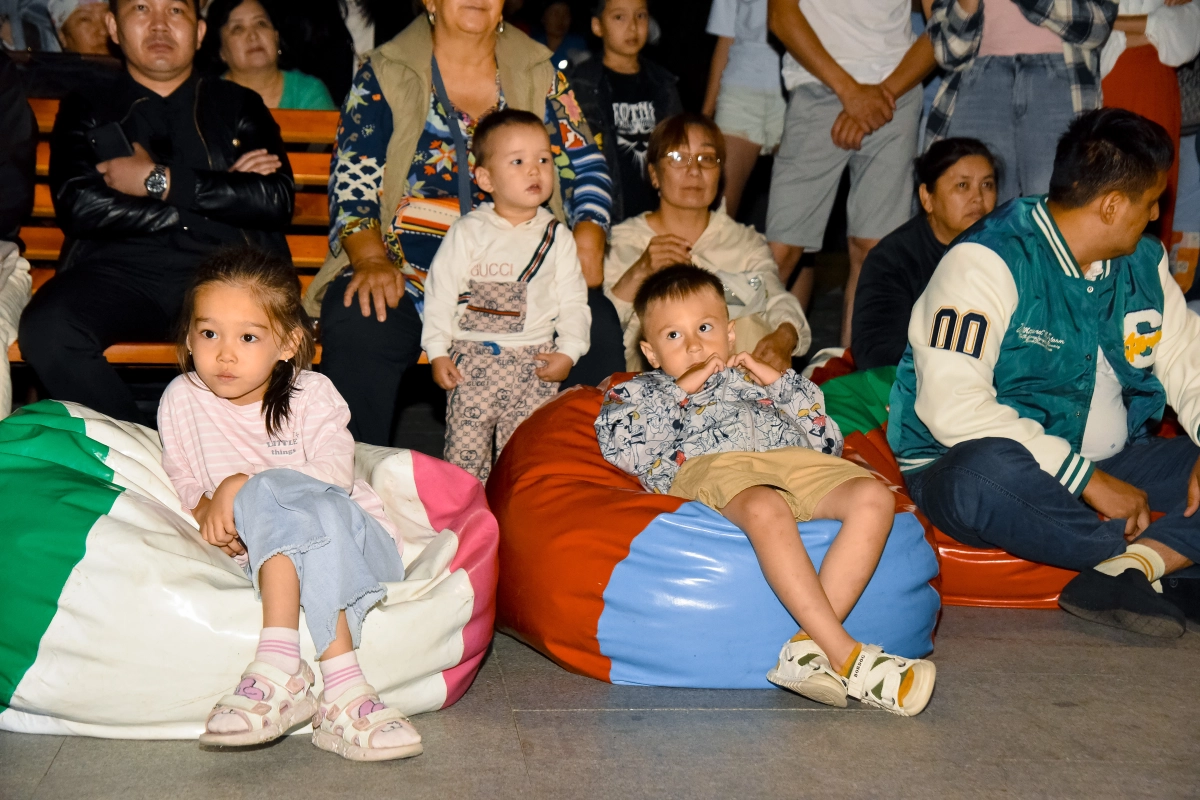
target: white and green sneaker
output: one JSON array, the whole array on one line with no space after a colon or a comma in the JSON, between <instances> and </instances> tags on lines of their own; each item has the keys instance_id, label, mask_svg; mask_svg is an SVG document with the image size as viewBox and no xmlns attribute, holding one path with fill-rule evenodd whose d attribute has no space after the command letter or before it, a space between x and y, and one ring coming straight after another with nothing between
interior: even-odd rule
<instances>
[{"instance_id":1,"label":"white and green sneaker","mask_svg":"<svg viewBox=\"0 0 1200 800\"><path fill-rule=\"evenodd\" d=\"M766 676L770 682L818 702L837 707L846 707L846 679L838 675L821 649L811 638L804 634L799 634L783 646L777 665Z\"/></svg>"},{"instance_id":2,"label":"white and green sneaker","mask_svg":"<svg viewBox=\"0 0 1200 800\"><path fill-rule=\"evenodd\" d=\"M852 661L847 684L847 694L864 703L903 716L914 716L924 710L932 694L936 677L936 668L933 663L922 659L907 659L887 654L878 646L864 644Z\"/></svg>"}]
</instances>

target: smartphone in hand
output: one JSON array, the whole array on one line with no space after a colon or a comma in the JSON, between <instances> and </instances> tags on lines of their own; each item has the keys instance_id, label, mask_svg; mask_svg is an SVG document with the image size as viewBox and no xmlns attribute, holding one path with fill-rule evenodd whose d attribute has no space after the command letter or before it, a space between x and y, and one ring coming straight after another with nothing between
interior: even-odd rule
<instances>
[{"instance_id":1,"label":"smartphone in hand","mask_svg":"<svg viewBox=\"0 0 1200 800\"><path fill-rule=\"evenodd\" d=\"M87 133L87 138L99 163L121 157L128 157L134 155L134 151L119 123L112 122L94 128Z\"/></svg>"}]
</instances>

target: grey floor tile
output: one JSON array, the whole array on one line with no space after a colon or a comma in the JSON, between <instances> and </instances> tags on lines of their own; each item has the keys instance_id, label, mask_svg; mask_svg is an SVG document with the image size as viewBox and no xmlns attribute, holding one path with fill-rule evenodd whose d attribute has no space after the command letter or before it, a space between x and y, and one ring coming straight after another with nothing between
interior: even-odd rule
<instances>
[{"instance_id":1,"label":"grey floor tile","mask_svg":"<svg viewBox=\"0 0 1200 800\"><path fill-rule=\"evenodd\" d=\"M309 800L363 796L419 798L473 797L520 798L526 791L525 767L497 659L492 655L485 662L474 685L457 704L443 711L413 717L425 743L425 754L409 760L380 764L354 764L312 747L308 736L297 735L258 749L246 751L205 751L194 742L141 742L68 738L32 797L48 800L120 798L126 800L169 798L173 800L301 796Z\"/></svg>"},{"instance_id":2,"label":"grey floor tile","mask_svg":"<svg viewBox=\"0 0 1200 800\"><path fill-rule=\"evenodd\" d=\"M65 737L36 735L26 735L0 732L0 797L4 800L23 800L32 796L38 784L46 773L62 745Z\"/></svg>"},{"instance_id":3,"label":"grey floor tile","mask_svg":"<svg viewBox=\"0 0 1200 800\"><path fill-rule=\"evenodd\" d=\"M502 658L505 681L513 709L581 710L592 709L676 709L689 708L712 709L771 709L780 708L822 710L826 707L785 691L772 689L754 690L711 690L655 687L617 686L567 672L536 651L507 636L497 635L493 648Z\"/></svg>"},{"instance_id":4,"label":"grey floor tile","mask_svg":"<svg viewBox=\"0 0 1200 800\"><path fill-rule=\"evenodd\" d=\"M1179 639L1159 639L1103 626L1079 619L1058 609L1045 610L999 609L961 607L944 607L935 640L935 649L945 640L966 639L1004 639L1017 640L1029 646L1069 645L1103 645L1144 649L1176 649L1200 651L1200 634L1191 630Z\"/></svg>"}]
</instances>

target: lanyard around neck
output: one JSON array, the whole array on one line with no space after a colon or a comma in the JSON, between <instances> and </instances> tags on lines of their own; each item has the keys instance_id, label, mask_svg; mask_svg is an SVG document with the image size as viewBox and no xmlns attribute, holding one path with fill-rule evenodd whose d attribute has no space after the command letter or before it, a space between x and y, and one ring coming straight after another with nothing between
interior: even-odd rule
<instances>
[{"instance_id":1,"label":"lanyard around neck","mask_svg":"<svg viewBox=\"0 0 1200 800\"><path fill-rule=\"evenodd\" d=\"M436 58L432 57L432 77L435 90L439 101L447 115L449 128L455 145L458 182L458 193L460 212L464 216L472 210L472 196L469 163L469 153L461 127L460 115L456 112L448 97Z\"/></svg>"}]
</instances>

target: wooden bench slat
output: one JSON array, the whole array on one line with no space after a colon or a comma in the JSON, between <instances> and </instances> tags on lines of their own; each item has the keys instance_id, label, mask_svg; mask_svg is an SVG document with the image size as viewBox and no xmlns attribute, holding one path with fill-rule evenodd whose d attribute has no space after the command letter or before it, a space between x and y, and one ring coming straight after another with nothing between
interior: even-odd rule
<instances>
[{"instance_id":1,"label":"wooden bench slat","mask_svg":"<svg viewBox=\"0 0 1200 800\"><path fill-rule=\"evenodd\" d=\"M280 127L283 140L287 143L308 143L335 144L340 115L339 111L324 111L281 109L274 109L271 113Z\"/></svg>"},{"instance_id":2,"label":"wooden bench slat","mask_svg":"<svg viewBox=\"0 0 1200 800\"><path fill-rule=\"evenodd\" d=\"M298 186L318 186L324 189L328 186L331 156L327 153L312 153L290 152L288 156L293 172L294 183Z\"/></svg>"},{"instance_id":3,"label":"wooden bench slat","mask_svg":"<svg viewBox=\"0 0 1200 800\"><path fill-rule=\"evenodd\" d=\"M49 227L24 227L19 234L27 246L25 257L31 261L57 261L65 238L61 230ZM295 267L320 267L324 262L328 249L328 240L326 236L318 234L295 234L286 236Z\"/></svg>"},{"instance_id":4,"label":"wooden bench slat","mask_svg":"<svg viewBox=\"0 0 1200 800\"><path fill-rule=\"evenodd\" d=\"M154 366L172 366L176 365L174 344L166 343L120 343L105 349L105 357L108 362L116 364ZM8 350L9 363L20 364L25 363L19 347L19 343L13 343ZM322 345L317 344L313 361L314 365L320 364L322 355ZM419 359L418 364L429 364L427 355L423 352Z\"/></svg>"},{"instance_id":5,"label":"wooden bench slat","mask_svg":"<svg viewBox=\"0 0 1200 800\"><path fill-rule=\"evenodd\" d=\"M60 102L56 99L30 98L29 103L34 113L40 133L46 135L52 131Z\"/></svg>"},{"instance_id":6,"label":"wooden bench slat","mask_svg":"<svg viewBox=\"0 0 1200 800\"><path fill-rule=\"evenodd\" d=\"M33 213L33 217L38 218L54 218L55 214L52 201L50 189L47 184L35 184L35 189Z\"/></svg>"}]
</instances>

